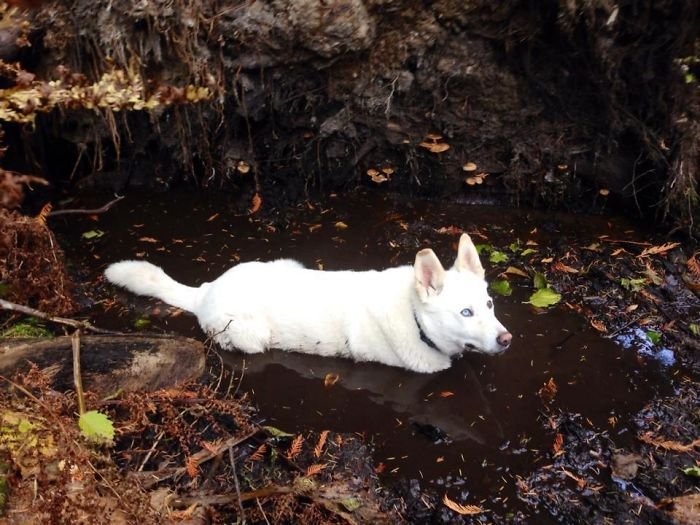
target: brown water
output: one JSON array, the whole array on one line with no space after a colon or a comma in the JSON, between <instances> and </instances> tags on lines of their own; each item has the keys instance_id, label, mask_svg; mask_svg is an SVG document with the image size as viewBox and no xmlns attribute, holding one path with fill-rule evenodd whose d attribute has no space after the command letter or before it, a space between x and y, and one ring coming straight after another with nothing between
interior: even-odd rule
<instances>
[{"instance_id":1,"label":"brown water","mask_svg":"<svg viewBox=\"0 0 700 525\"><path fill-rule=\"evenodd\" d=\"M415 478L469 504L486 499L488 508L518 509L514 488L516 475L525 475L545 459L553 439L542 423L548 416L536 392L552 377L559 387L553 410L579 413L598 429L608 431L621 444L629 433L626 417L643 406L656 392L668 390L668 380L657 364L598 335L585 319L561 306L538 315L524 302L531 291L529 282L512 279L513 296L495 298L498 316L515 336L511 349L496 358L467 353L445 372L425 376L377 364L277 352L254 357L228 352L224 358L236 371L246 367L240 388L250 391L267 423L292 433L311 428L360 433L375 444L375 461L384 465L386 479ZM110 211L95 218L76 216L62 218L58 227L69 257L84 269L84 279L95 280L105 264L126 258L144 258L161 266L175 278L192 286L213 279L237 261L291 257L315 268L366 270L411 263L417 249L431 245L446 266L452 262L457 233L437 233L437 229L454 225L501 248L516 240L546 243L587 243L601 233L634 240L628 225L607 218L545 215L531 212L406 199L368 193L329 198L324 206L303 206L270 216L241 217L230 213L224 197L171 193L160 196L130 196ZM117 292L119 304L129 308L111 308L107 313L100 302L90 309L93 323L123 330L131 328L136 317L148 316L153 327L205 339L191 315L170 316L172 310L160 302ZM100 229L105 235L89 241L80 237L85 231ZM340 376L335 386L324 387L324 377L330 373ZM107 289L96 300L111 299L115 291ZM619 421L613 428L608 420L613 416ZM486 261L487 278L494 278ZM70 205L93 205L95 201Z\"/></svg>"}]
</instances>

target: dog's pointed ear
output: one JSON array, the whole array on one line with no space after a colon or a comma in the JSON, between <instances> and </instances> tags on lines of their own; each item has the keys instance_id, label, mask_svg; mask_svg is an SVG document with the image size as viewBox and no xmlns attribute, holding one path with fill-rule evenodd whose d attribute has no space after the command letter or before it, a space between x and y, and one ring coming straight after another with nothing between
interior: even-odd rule
<instances>
[{"instance_id":1,"label":"dog's pointed ear","mask_svg":"<svg viewBox=\"0 0 700 525\"><path fill-rule=\"evenodd\" d=\"M423 249L417 253L414 266L416 285L420 299L424 301L430 296L439 294L443 288L445 276L445 270L432 249Z\"/></svg>"},{"instance_id":2,"label":"dog's pointed ear","mask_svg":"<svg viewBox=\"0 0 700 525\"><path fill-rule=\"evenodd\" d=\"M461 272L471 272L481 277L485 277L485 272L480 260L476 248L468 234L464 233L461 237L459 243L458 252L454 267Z\"/></svg>"}]
</instances>

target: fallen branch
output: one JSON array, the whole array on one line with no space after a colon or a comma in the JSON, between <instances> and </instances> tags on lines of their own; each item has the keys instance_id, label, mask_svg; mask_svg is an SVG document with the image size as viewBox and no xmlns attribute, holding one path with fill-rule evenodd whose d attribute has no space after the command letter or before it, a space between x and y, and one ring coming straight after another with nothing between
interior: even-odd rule
<instances>
[{"instance_id":1,"label":"fallen branch","mask_svg":"<svg viewBox=\"0 0 700 525\"><path fill-rule=\"evenodd\" d=\"M107 211L115 204L121 200L125 198L125 196L117 196L117 197L103 206L99 208L93 209L65 209L53 211L48 214L49 217L54 217L59 215L76 214L86 214L91 215L103 213Z\"/></svg>"},{"instance_id":2,"label":"fallen branch","mask_svg":"<svg viewBox=\"0 0 700 525\"><path fill-rule=\"evenodd\" d=\"M77 329L81 329L101 334L110 335L127 335L121 332L106 330L96 327L86 321L80 321L51 315L36 309L4 300L0 298L0 308L7 310L21 313L55 323L70 326Z\"/></svg>"},{"instance_id":3,"label":"fallen branch","mask_svg":"<svg viewBox=\"0 0 700 525\"><path fill-rule=\"evenodd\" d=\"M85 412L85 404L81 373L80 360L80 329L76 329L71 338L73 354L73 368L74 382L78 404L79 414L82 416Z\"/></svg>"}]
</instances>

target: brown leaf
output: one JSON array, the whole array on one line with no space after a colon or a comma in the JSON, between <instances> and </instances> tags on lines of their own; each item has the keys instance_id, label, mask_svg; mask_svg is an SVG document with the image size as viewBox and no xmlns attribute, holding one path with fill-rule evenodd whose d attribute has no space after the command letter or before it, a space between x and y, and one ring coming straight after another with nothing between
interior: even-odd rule
<instances>
[{"instance_id":1,"label":"brown leaf","mask_svg":"<svg viewBox=\"0 0 700 525\"><path fill-rule=\"evenodd\" d=\"M249 210L250 214L255 214L260 208L262 204L262 199L260 195L256 192L252 198L251 204L251 208Z\"/></svg>"},{"instance_id":2,"label":"brown leaf","mask_svg":"<svg viewBox=\"0 0 700 525\"><path fill-rule=\"evenodd\" d=\"M575 274L579 273L579 270L578 270L558 261L552 265L552 269L559 272L566 273L571 273Z\"/></svg>"},{"instance_id":3,"label":"brown leaf","mask_svg":"<svg viewBox=\"0 0 700 525\"><path fill-rule=\"evenodd\" d=\"M555 436L555 438L552 447L552 451L554 455L555 456L559 455L561 451L564 439L562 434L558 432Z\"/></svg>"},{"instance_id":4,"label":"brown leaf","mask_svg":"<svg viewBox=\"0 0 700 525\"><path fill-rule=\"evenodd\" d=\"M316 458L319 458L321 455L328 436L329 432L328 430L323 430L320 435L319 440L314 450L314 454Z\"/></svg>"},{"instance_id":5,"label":"brown leaf","mask_svg":"<svg viewBox=\"0 0 700 525\"><path fill-rule=\"evenodd\" d=\"M187 458L186 467L186 471L190 478L194 479L197 475L199 471L199 464L196 458L191 456Z\"/></svg>"},{"instance_id":6,"label":"brown leaf","mask_svg":"<svg viewBox=\"0 0 700 525\"><path fill-rule=\"evenodd\" d=\"M603 322L599 320L592 319L590 322L591 326L598 331L602 333L607 333L607 329Z\"/></svg>"},{"instance_id":7,"label":"brown leaf","mask_svg":"<svg viewBox=\"0 0 700 525\"><path fill-rule=\"evenodd\" d=\"M304 439L301 434L294 439L287 452L286 456L288 460L292 460L300 454L302 447Z\"/></svg>"},{"instance_id":8,"label":"brown leaf","mask_svg":"<svg viewBox=\"0 0 700 525\"><path fill-rule=\"evenodd\" d=\"M484 509L478 506L472 505L462 505L453 501L445 494L443 500L444 505L461 515L474 515L479 514L484 512Z\"/></svg>"},{"instance_id":9,"label":"brown leaf","mask_svg":"<svg viewBox=\"0 0 700 525\"><path fill-rule=\"evenodd\" d=\"M152 243L156 243L160 242L156 239L152 237L145 236L138 239L138 240L142 242Z\"/></svg>"},{"instance_id":10,"label":"brown leaf","mask_svg":"<svg viewBox=\"0 0 700 525\"><path fill-rule=\"evenodd\" d=\"M643 257L651 255L656 255L663 254L675 248L681 244L677 242L673 243L669 242L659 246L654 246L647 248L646 247L638 257Z\"/></svg>"},{"instance_id":11,"label":"brown leaf","mask_svg":"<svg viewBox=\"0 0 700 525\"><path fill-rule=\"evenodd\" d=\"M662 439L658 438L654 438L651 432L647 432L638 437L640 440L655 447L678 452L692 452L696 447L700 447L700 439L697 439L686 445L675 441Z\"/></svg>"},{"instance_id":12,"label":"brown leaf","mask_svg":"<svg viewBox=\"0 0 700 525\"><path fill-rule=\"evenodd\" d=\"M348 225L345 223L341 221L339 221L335 223L335 228L339 230L343 230L348 228Z\"/></svg>"},{"instance_id":13,"label":"brown leaf","mask_svg":"<svg viewBox=\"0 0 700 525\"><path fill-rule=\"evenodd\" d=\"M317 474L326 468L327 464L312 464L307 468L306 473L306 477L310 477Z\"/></svg>"},{"instance_id":14,"label":"brown leaf","mask_svg":"<svg viewBox=\"0 0 700 525\"><path fill-rule=\"evenodd\" d=\"M476 171L477 167L477 165L473 162L467 162L462 166L462 170L464 171L471 172Z\"/></svg>"},{"instance_id":15,"label":"brown leaf","mask_svg":"<svg viewBox=\"0 0 700 525\"><path fill-rule=\"evenodd\" d=\"M248 457L248 461L261 461L264 457L264 456L267 451L267 445L263 442L256 450L255 452Z\"/></svg>"},{"instance_id":16,"label":"brown leaf","mask_svg":"<svg viewBox=\"0 0 700 525\"><path fill-rule=\"evenodd\" d=\"M538 394L544 404L547 405L551 404L554 400L558 389L555 380L551 377L548 382L547 382L539 389Z\"/></svg>"},{"instance_id":17,"label":"brown leaf","mask_svg":"<svg viewBox=\"0 0 700 525\"><path fill-rule=\"evenodd\" d=\"M206 222L210 222L214 220L218 217L219 217L220 213L215 213L208 218Z\"/></svg>"},{"instance_id":18,"label":"brown leaf","mask_svg":"<svg viewBox=\"0 0 700 525\"><path fill-rule=\"evenodd\" d=\"M566 469L562 467L562 472L568 477L569 477L574 480L577 484L579 489L585 488L586 484L586 480L575 475Z\"/></svg>"},{"instance_id":19,"label":"brown leaf","mask_svg":"<svg viewBox=\"0 0 700 525\"><path fill-rule=\"evenodd\" d=\"M325 375L324 380L324 387L328 387L332 386L336 384L340 378L341 377L337 374L333 373L329 373Z\"/></svg>"},{"instance_id":20,"label":"brown leaf","mask_svg":"<svg viewBox=\"0 0 700 525\"><path fill-rule=\"evenodd\" d=\"M435 153L441 153L450 149L449 145L445 143L429 142L420 142L419 146L429 150L430 152Z\"/></svg>"},{"instance_id":21,"label":"brown leaf","mask_svg":"<svg viewBox=\"0 0 700 525\"><path fill-rule=\"evenodd\" d=\"M529 278L529 274L524 271L515 267L511 266L509 266L505 271L504 273L518 276L526 278Z\"/></svg>"},{"instance_id":22,"label":"brown leaf","mask_svg":"<svg viewBox=\"0 0 700 525\"><path fill-rule=\"evenodd\" d=\"M449 397L454 396L454 392L448 391L443 391L439 393L439 395L440 397L445 398Z\"/></svg>"}]
</instances>

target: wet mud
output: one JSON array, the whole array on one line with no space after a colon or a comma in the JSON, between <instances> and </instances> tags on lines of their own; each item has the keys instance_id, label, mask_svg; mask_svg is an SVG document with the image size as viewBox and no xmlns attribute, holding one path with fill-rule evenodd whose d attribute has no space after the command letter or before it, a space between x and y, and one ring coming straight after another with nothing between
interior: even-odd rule
<instances>
[{"instance_id":1,"label":"wet mud","mask_svg":"<svg viewBox=\"0 0 700 525\"><path fill-rule=\"evenodd\" d=\"M611 501L588 497L589 516L606 516L606 509L623 514L639 498L634 489L612 481L611 468L615 449L638 448L639 421L647 421L639 412L653 400L673 394L674 378L685 377L687 370L670 347L650 347L647 337L635 336L636 324L604 336L591 325L591 316L567 303L577 297L565 294L562 304L543 311L525 303L533 289L529 279L510 279L514 292L508 297L495 296L497 315L515 336L512 348L497 358L468 353L441 374L423 375L381 365L274 351L252 357L234 352L221 355L260 410L263 423L293 433L328 430L357 435L372 446L375 468L384 484L395 489L398 503L411 520L451 521L456 516L438 501L443 494L460 503L482 505L494 519L577 522L580 498L604 492ZM411 199L363 191L352 196L331 196L327 202L302 205L287 211L251 217L238 215L214 195L206 201L180 192L161 197L131 195L112 212L97 216L66 219L56 226L75 272L83 277L86 307L92 322L107 328L147 327L204 339L195 319L155 300L133 296L100 284L100 272L107 263L126 258L143 258L161 266L175 278L193 286L212 279L236 262L290 257L316 268L366 270L411 263L417 249L429 246L449 265L460 230L499 249L528 241L541 252L568 243L576 251L602 236L635 243L643 236L623 220L597 216L542 215L536 212ZM505 269L483 257L489 281ZM697 431L697 419L691 419L681 436L668 437L678 440ZM639 521L664 514L651 506L649 516L639 514ZM542 391L550 380L556 385L551 398ZM510 264L526 268L513 251ZM563 489L575 492L564 498Z\"/></svg>"}]
</instances>

